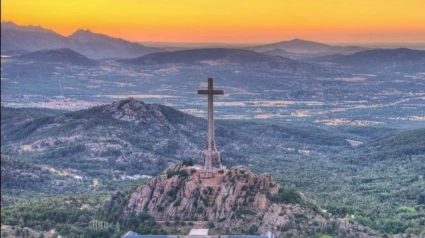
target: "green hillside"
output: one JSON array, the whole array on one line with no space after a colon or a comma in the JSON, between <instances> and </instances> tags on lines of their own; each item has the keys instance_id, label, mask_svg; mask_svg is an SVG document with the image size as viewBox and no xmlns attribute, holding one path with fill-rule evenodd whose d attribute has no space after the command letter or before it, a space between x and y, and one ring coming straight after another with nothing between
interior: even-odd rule
<instances>
[{"instance_id":1,"label":"green hillside","mask_svg":"<svg viewBox=\"0 0 425 238\"><path fill-rule=\"evenodd\" d=\"M318 127L306 124L281 124L277 125L252 121L216 120L217 148L223 153L225 166L239 165L247 167L257 173L269 172L285 187L295 187L326 208L332 216L349 218L380 231L390 234L410 232L417 235L424 232L425 166L425 129L405 131L379 127ZM2 108L2 171L15 175L24 173L29 176L10 176L2 185L2 204L11 204L26 199L68 193L91 194L108 193L127 188L142 181L147 175L155 176L170 163L176 163L190 158L197 162L201 150L205 145L206 120L182 113L172 108L154 104L147 104L134 100L126 100L75 112L62 113L25 109ZM361 141L364 145L351 147L345 139Z\"/></svg>"}]
</instances>

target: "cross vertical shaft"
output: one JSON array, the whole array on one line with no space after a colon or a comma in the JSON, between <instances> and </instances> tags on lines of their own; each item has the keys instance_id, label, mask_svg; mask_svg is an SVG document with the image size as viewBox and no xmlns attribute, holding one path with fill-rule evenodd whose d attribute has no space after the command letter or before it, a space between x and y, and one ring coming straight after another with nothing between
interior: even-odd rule
<instances>
[{"instance_id":1,"label":"cross vertical shaft","mask_svg":"<svg viewBox=\"0 0 425 238\"><path fill-rule=\"evenodd\" d=\"M208 81L208 143L208 150L211 151L214 147L215 149L214 132L214 118L213 100L213 82L212 78L209 78Z\"/></svg>"},{"instance_id":2,"label":"cross vertical shaft","mask_svg":"<svg viewBox=\"0 0 425 238\"><path fill-rule=\"evenodd\" d=\"M213 85L213 79L208 77L208 90L198 90L197 93L200 94L208 94L208 117L207 140L207 146L206 151L203 152L203 156L201 159L201 165L204 165L204 168L209 169L213 168L213 167L217 168L221 166L221 157L220 153L216 149L215 145L214 126L214 122L213 95L222 95L224 94L223 90L214 90Z\"/></svg>"}]
</instances>

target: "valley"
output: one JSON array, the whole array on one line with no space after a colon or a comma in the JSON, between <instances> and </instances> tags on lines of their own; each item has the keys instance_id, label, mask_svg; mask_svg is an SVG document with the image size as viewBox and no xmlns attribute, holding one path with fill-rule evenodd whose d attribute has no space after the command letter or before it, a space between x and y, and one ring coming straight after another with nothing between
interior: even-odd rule
<instances>
[{"instance_id":1,"label":"valley","mask_svg":"<svg viewBox=\"0 0 425 238\"><path fill-rule=\"evenodd\" d=\"M215 106L220 119L259 119L277 122L282 121L298 121L332 125L336 124L357 125L384 125L395 127L408 124L416 127L424 125L425 103L424 83L425 79L423 72L411 73L402 73L391 75L383 74L357 74L345 75L341 72L321 70L319 74L313 69L297 69L297 72L307 72L316 76L301 75L281 69L270 69L265 71L262 64L255 61L249 71L245 70L246 65L234 65L219 61L212 65L205 63L195 65L177 64L173 63L161 65L130 65L114 61L100 61L100 66L90 67L43 64L39 63L21 63L18 59L2 58L2 105L14 107L35 107L68 110L76 110L124 99L131 97L145 101L171 106L195 116L206 116L203 102L195 93L200 86L199 80L214 75L217 85L226 88L226 93ZM338 73L341 76L331 76Z\"/></svg>"}]
</instances>

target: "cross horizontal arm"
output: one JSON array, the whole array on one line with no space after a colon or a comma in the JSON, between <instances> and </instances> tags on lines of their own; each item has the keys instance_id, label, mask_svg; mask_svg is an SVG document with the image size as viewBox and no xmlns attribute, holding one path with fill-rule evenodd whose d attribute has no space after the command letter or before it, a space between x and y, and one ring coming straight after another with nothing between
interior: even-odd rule
<instances>
[{"instance_id":1,"label":"cross horizontal arm","mask_svg":"<svg viewBox=\"0 0 425 238\"><path fill-rule=\"evenodd\" d=\"M214 94L223 95L224 93L224 91L222 90L212 90L212 94ZM197 94L209 94L209 90L199 90L198 89Z\"/></svg>"}]
</instances>

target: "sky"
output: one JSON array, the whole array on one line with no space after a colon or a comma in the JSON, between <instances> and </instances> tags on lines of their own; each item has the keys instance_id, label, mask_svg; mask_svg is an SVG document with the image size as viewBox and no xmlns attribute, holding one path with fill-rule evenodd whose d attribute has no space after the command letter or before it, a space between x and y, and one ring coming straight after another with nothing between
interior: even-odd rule
<instances>
[{"instance_id":1,"label":"sky","mask_svg":"<svg viewBox=\"0 0 425 238\"><path fill-rule=\"evenodd\" d=\"M160 42L211 42L234 43L267 43L297 38L330 43L389 43L393 42L416 43L425 43L425 0L264 0L106 0L1 0L1 21L14 21L17 25L39 25L65 35L71 34L78 29L88 29L92 31L139 42L149 41Z\"/></svg>"}]
</instances>

